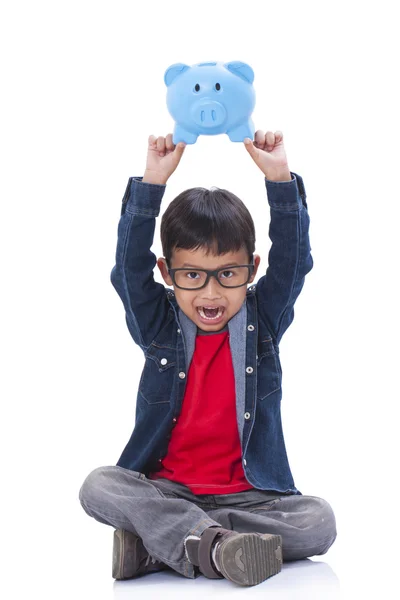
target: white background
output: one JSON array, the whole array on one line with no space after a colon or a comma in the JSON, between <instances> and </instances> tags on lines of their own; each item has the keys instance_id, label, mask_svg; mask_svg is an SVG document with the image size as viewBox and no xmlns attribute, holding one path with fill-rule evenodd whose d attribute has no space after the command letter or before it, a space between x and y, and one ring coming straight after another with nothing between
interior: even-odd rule
<instances>
[{"instance_id":1,"label":"white background","mask_svg":"<svg viewBox=\"0 0 400 600\"><path fill-rule=\"evenodd\" d=\"M1 116L2 374L1 378L2 572L0 583L3 597L116 598L165 595L172 598L222 593L270 594L269 598L338 598L338 588L353 598L364 588L395 590L389 582L395 575L399 534L398 358L399 210L398 26L394 2L193 2L73 1L3 2L0 17L2 103ZM127 332L122 304L109 279L114 260L121 200L130 175L143 175L148 134L165 135L174 128L165 103L164 71L174 62L194 62L243 60L254 68L257 101L253 117L257 130L282 130L290 169L303 176L311 222L310 235L314 265L295 307L295 319L281 341L283 389L282 414L287 450L296 485L303 493L328 499L337 515L338 538L326 555L285 568L280 575L246 592L227 581L189 580L170 572L116 584L111 577L112 529L89 518L79 504L78 491L86 475L99 465L115 465L133 429L137 385L144 357ZM256 224L256 251L262 258L257 280L267 267L269 210L262 175L241 144L230 143L227 135L200 139L186 149L182 162L168 184L161 210L185 187L222 186L236 193L249 207ZM161 257L158 218L153 252Z\"/></svg>"}]
</instances>

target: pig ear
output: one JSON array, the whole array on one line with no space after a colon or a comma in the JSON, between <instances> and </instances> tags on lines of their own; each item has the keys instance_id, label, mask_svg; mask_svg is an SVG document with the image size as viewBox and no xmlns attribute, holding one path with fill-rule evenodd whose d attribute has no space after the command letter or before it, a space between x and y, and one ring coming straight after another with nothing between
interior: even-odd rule
<instances>
[{"instance_id":1,"label":"pig ear","mask_svg":"<svg viewBox=\"0 0 400 600\"><path fill-rule=\"evenodd\" d=\"M164 81L167 87L173 82L175 78L182 74L191 67L187 65L182 63L176 63L168 67L168 68L165 72L164 77Z\"/></svg>"},{"instance_id":2,"label":"pig ear","mask_svg":"<svg viewBox=\"0 0 400 600\"><path fill-rule=\"evenodd\" d=\"M226 68L234 74L240 77L244 80L252 84L254 80L254 73L252 68L247 64L243 62L239 61L233 61L224 64L225 69Z\"/></svg>"}]
</instances>

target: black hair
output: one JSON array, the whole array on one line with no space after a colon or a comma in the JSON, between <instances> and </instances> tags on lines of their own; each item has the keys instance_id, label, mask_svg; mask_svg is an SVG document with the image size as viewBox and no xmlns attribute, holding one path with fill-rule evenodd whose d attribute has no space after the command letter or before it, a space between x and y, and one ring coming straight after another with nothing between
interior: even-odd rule
<instances>
[{"instance_id":1,"label":"black hair","mask_svg":"<svg viewBox=\"0 0 400 600\"><path fill-rule=\"evenodd\" d=\"M253 220L249 211L243 202L234 194L224 189L213 187L209 190L202 187L195 187L184 191L173 200L162 215L160 231L163 253L169 267L173 251L178 248L193 250L203 247L207 256L210 252L216 255L239 251L244 247L248 254L249 264L251 263L255 247L255 229Z\"/></svg>"}]
</instances>

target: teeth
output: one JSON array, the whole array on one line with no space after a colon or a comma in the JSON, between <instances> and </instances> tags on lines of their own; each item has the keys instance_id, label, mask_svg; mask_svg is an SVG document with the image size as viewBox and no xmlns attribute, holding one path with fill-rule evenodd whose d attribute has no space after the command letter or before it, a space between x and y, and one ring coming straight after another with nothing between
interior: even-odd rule
<instances>
[{"instance_id":1,"label":"teeth","mask_svg":"<svg viewBox=\"0 0 400 600\"><path fill-rule=\"evenodd\" d=\"M206 319L209 320L214 320L218 318L222 315L223 310L220 306L218 309L218 312L216 316L214 317L208 317L204 314L203 307L198 307L197 309L201 316Z\"/></svg>"}]
</instances>

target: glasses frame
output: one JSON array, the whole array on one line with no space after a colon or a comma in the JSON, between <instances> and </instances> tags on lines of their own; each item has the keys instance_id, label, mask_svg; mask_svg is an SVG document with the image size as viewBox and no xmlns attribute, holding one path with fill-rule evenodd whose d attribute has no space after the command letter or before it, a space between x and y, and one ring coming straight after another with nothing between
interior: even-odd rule
<instances>
[{"instance_id":1,"label":"glasses frame","mask_svg":"<svg viewBox=\"0 0 400 600\"><path fill-rule=\"evenodd\" d=\"M232 289L242 287L248 283L253 273L255 267L254 262L254 258L252 258L253 262L250 264L236 265L232 265L224 267L219 269L213 270L202 269L193 267L177 268L168 268L168 272L172 279L175 286L179 289L187 290L192 291L196 291L202 289L207 286L208 283L211 276L214 276L218 283L223 287L227 289ZM175 272L182 271L201 271L207 274L206 280L202 286L195 288L188 288L179 286L176 282L175 277ZM248 277L246 281L242 284L234 286L225 286L218 278L218 274L219 272L235 268L236 267L248 267Z\"/></svg>"}]
</instances>

